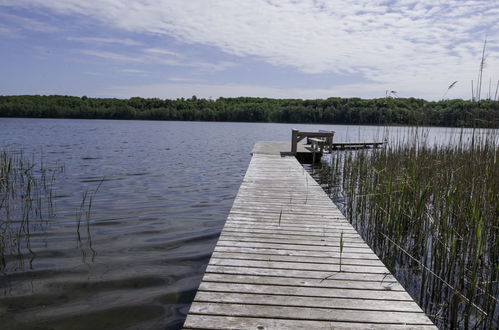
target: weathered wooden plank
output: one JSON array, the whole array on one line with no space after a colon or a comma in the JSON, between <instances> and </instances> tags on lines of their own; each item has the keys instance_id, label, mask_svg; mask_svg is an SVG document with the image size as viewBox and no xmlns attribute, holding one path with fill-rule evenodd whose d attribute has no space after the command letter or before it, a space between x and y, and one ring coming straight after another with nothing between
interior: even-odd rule
<instances>
[{"instance_id":1,"label":"weathered wooden plank","mask_svg":"<svg viewBox=\"0 0 499 330\"><path fill-rule=\"evenodd\" d=\"M318 214L302 215L304 214L299 215L295 213L283 211L267 212L259 212L255 210L255 212L243 212L236 210L232 210L228 218L230 220L235 220L244 221L248 220L259 221L281 219L281 221L294 221L299 225L309 225L319 224L326 228L330 227L334 228L339 227L349 228L350 223L338 215L332 214L324 215Z\"/></svg>"},{"instance_id":2,"label":"weathered wooden plank","mask_svg":"<svg viewBox=\"0 0 499 330\"><path fill-rule=\"evenodd\" d=\"M339 236L334 237L323 235L325 236L314 236L293 234L295 235L276 233L262 233L244 232L226 231L224 230L219 237L222 239L227 239L242 240L246 239L252 241L261 241L276 240L296 244L305 244L310 245L317 244L321 245L325 242L339 246L340 238ZM359 237L343 237L344 247L348 246L362 248L369 248Z\"/></svg>"},{"instance_id":3,"label":"weathered wooden plank","mask_svg":"<svg viewBox=\"0 0 499 330\"><path fill-rule=\"evenodd\" d=\"M275 261L312 264L340 264L339 258L323 257L312 257L308 256L304 257L296 256L274 255L264 254L254 254L231 252L223 252L215 251L212 256L213 258L222 259L231 259L252 260ZM362 266L385 267L381 261L377 260L355 259L345 259L341 258L342 265L357 265Z\"/></svg>"},{"instance_id":4,"label":"weathered wooden plank","mask_svg":"<svg viewBox=\"0 0 499 330\"><path fill-rule=\"evenodd\" d=\"M349 223L344 218L334 214L323 215L319 214L311 214L307 215L303 214L298 215L296 212L289 212L282 210L277 210L273 212L259 212L256 210L253 212L244 212L236 209L230 212L229 219L243 221L250 220L257 221L272 220L276 219L276 213L281 220L295 221L299 223L308 222L311 224L315 224L319 223L327 228L328 226L335 227L348 227Z\"/></svg>"},{"instance_id":5,"label":"weathered wooden plank","mask_svg":"<svg viewBox=\"0 0 499 330\"><path fill-rule=\"evenodd\" d=\"M244 247L226 246L216 245L214 252L232 252L252 254L271 255L277 255L305 257L335 258L340 258L340 252L334 251L312 251L304 250L304 251L292 249L285 250L281 249L272 248L252 247ZM352 253L345 252L341 254L343 259L348 260L356 259L365 260L374 260L379 261L379 259L376 255L368 253L364 254Z\"/></svg>"},{"instance_id":6,"label":"weathered wooden plank","mask_svg":"<svg viewBox=\"0 0 499 330\"><path fill-rule=\"evenodd\" d=\"M375 300L322 297L303 297L279 295L253 294L240 293L212 292L199 291L196 295L195 302L216 303L218 302L225 303L261 305L280 306L290 306L331 309L340 309L365 311L381 311L404 312L421 312L419 307L413 301L387 301L382 304Z\"/></svg>"},{"instance_id":7,"label":"weathered wooden plank","mask_svg":"<svg viewBox=\"0 0 499 330\"><path fill-rule=\"evenodd\" d=\"M298 225L307 225L305 224L315 225L319 224L325 227L337 227L350 228L351 224L343 217L335 214L322 214L318 213L314 215L313 213L306 214L304 213L299 214L296 210L292 210L276 209L271 211L267 210L255 210L252 212L248 210L244 210L235 208L231 212L228 218L229 220L244 221L275 221L275 219L279 219L282 221L297 222Z\"/></svg>"},{"instance_id":8,"label":"weathered wooden plank","mask_svg":"<svg viewBox=\"0 0 499 330\"><path fill-rule=\"evenodd\" d=\"M316 211L321 208L324 209L321 213L328 215L331 215L327 211L326 207L323 203L319 203L312 201L300 202L295 201L287 202L270 203L262 201L244 202L240 202L233 204L234 211L239 210L245 210L249 211L253 209L257 211L261 209L262 210L273 212L280 212L281 210L284 212L288 211L309 214L313 215L314 210ZM264 209L260 207L264 203L266 204L266 208Z\"/></svg>"},{"instance_id":9,"label":"weathered wooden plank","mask_svg":"<svg viewBox=\"0 0 499 330\"><path fill-rule=\"evenodd\" d=\"M314 210L306 210L300 211L298 203L294 203L293 208L294 206L293 212L288 212L288 214L297 217L305 218L305 219L309 218L310 220L319 219L323 217L329 219L336 218L340 221L345 221L344 216L337 210L327 210L326 206L319 209L315 209L316 213L313 213ZM261 208L249 209L251 208L244 209L244 207L236 207L231 210L231 215L238 215L238 214L250 216L264 216L270 213L270 214L281 211L281 207L277 210L268 208ZM258 191L253 192L258 194ZM285 204L279 206L285 206Z\"/></svg>"},{"instance_id":10,"label":"weathered wooden plank","mask_svg":"<svg viewBox=\"0 0 499 330\"><path fill-rule=\"evenodd\" d=\"M307 263L274 261L260 260L221 259L214 257L210 261L210 265L231 266L249 267L268 268L282 269L305 270L317 270L335 272L340 271L339 267L339 263L336 264L332 262L329 264ZM363 265L362 266L354 265L350 265L342 264L342 271L349 272L376 273L384 274L388 271L385 267L379 267Z\"/></svg>"},{"instance_id":11,"label":"weathered wooden plank","mask_svg":"<svg viewBox=\"0 0 499 330\"><path fill-rule=\"evenodd\" d=\"M401 325L387 324L359 323L347 322L317 321L274 318L239 317L197 314L195 315L189 315L184 325L184 329L218 329L223 330L246 329L271 330L293 329L300 330L306 330L315 329L320 330L343 329L395 330L424 330L435 329L434 326L409 325L405 324Z\"/></svg>"},{"instance_id":12,"label":"weathered wooden plank","mask_svg":"<svg viewBox=\"0 0 499 330\"><path fill-rule=\"evenodd\" d=\"M257 220L249 219L244 220L231 218L226 220L226 225L228 229L235 228L254 228L260 230L266 229L267 230L278 230L297 231L305 233L329 233L339 235L342 231L345 234L358 235L358 234L351 226L349 227L343 225L333 226L332 225L326 226L312 226L308 225L304 226L304 223L291 224L287 224L283 223L279 224L279 218L275 221L267 223L261 222Z\"/></svg>"},{"instance_id":13,"label":"weathered wooden plank","mask_svg":"<svg viewBox=\"0 0 499 330\"><path fill-rule=\"evenodd\" d=\"M248 275L226 274L207 273L203 279L204 281L209 282L234 283L259 284L274 285L280 285L323 288L334 288L367 290L390 291L405 291L399 283L395 281L374 281L344 280L331 278L327 279L302 278L296 278L258 275Z\"/></svg>"},{"instance_id":14,"label":"weathered wooden plank","mask_svg":"<svg viewBox=\"0 0 499 330\"><path fill-rule=\"evenodd\" d=\"M248 246L252 247L265 245L285 249L296 249L321 251L331 251L340 252L340 244L324 242L323 244L299 244L299 242L292 241L263 239L258 242L260 243L255 243L255 241L251 239L246 239L242 238L238 240L224 237L221 237L217 244L224 246ZM345 253L358 253L369 254L370 250L365 247L358 247L346 246L343 251Z\"/></svg>"},{"instance_id":15,"label":"weathered wooden plank","mask_svg":"<svg viewBox=\"0 0 499 330\"><path fill-rule=\"evenodd\" d=\"M342 224L330 224L331 220L327 220L312 222L295 220L282 217L277 213L274 218L264 219L263 218L257 219L249 219L245 220L232 218L228 219L226 223L230 226L236 226L242 223L252 226L255 228L274 227L277 229L296 229L302 226L310 230L321 231L325 233L329 231L332 232L348 234L355 234L356 232L353 228Z\"/></svg>"},{"instance_id":16,"label":"weathered wooden plank","mask_svg":"<svg viewBox=\"0 0 499 330\"><path fill-rule=\"evenodd\" d=\"M250 204L263 201L262 200L268 197L268 201L272 206L272 204L283 205L287 204L308 205L312 204L318 205L329 208L329 204L327 203L327 199L319 198L314 197L311 190L308 190L309 194L307 196L307 190L303 193L297 193L295 190L295 194L290 194L288 189L280 191L276 189L273 191L263 188L263 184L257 196L254 191L249 189L241 191L238 195L239 199L235 202L243 204L245 203ZM315 189L312 191L315 193Z\"/></svg>"},{"instance_id":17,"label":"weathered wooden plank","mask_svg":"<svg viewBox=\"0 0 499 330\"><path fill-rule=\"evenodd\" d=\"M242 223L248 226L253 226L254 229L269 227L275 227L276 231L280 229L283 230L294 230L302 226L307 228L312 231L318 231L324 233L330 232L339 235L343 232L345 234L356 234L356 230L351 227L348 227L341 224L331 224L326 220L314 222L294 220L290 219L279 219L279 214L276 214L274 219L249 219L245 221L241 219L228 219L226 223L230 226L236 226Z\"/></svg>"},{"instance_id":18,"label":"weathered wooden plank","mask_svg":"<svg viewBox=\"0 0 499 330\"><path fill-rule=\"evenodd\" d=\"M363 312L349 310L295 307L273 306L257 305L235 304L222 304L197 302L191 306L191 313L196 314L206 314L230 316L257 317L264 317L307 320L319 320L343 322L368 323L411 325L432 325L424 313L377 311L361 311Z\"/></svg>"},{"instance_id":19,"label":"weathered wooden plank","mask_svg":"<svg viewBox=\"0 0 499 330\"><path fill-rule=\"evenodd\" d=\"M279 219L283 222L287 221L306 224L305 222L309 222L311 225L318 224L325 226L342 225L348 227L349 223L344 218L340 218L340 216L326 213L314 213L312 209L307 212L301 212L296 208L292 209L288 208L262 209L256 209L252 212L246 209L235 207L231 211L231 215L245 217L251 216L253 220L261 221Z\"/></svg>"},{"instance_id":20,"label":"weathered wooden plank","mask_svg":"<svg viewBox=\"0 0 499 330\"><path fill-rule=\"evenodd\" d=\"M340 230L331 231L333 230L292 230L287 228L283 228L278 226L264 226L260 225L256 226L252 226L236 225L232 223L226 223L223 230L224 233L232 232L233 233L246 233L269 234L276 234L294 236L309 236L318 237L339 238L343 235L343 238L347 238L364 242L357 233L353 231L343 232Z\"/></svg>"},{"instance_id":21,"label":"weathered wooden plank","mask_svg":"<svg viewBox=\"0 0 499 330\"><path fill-rule=\"evenodd\" d=\"M233 234L238 236L251 235L284 235L291 238L318 239L339 240L341 237L346 243L346 239L352 242L359 242L365 245L365 242L355 233L350 231L346 232L341 230L337 231L315 230L307 230L299 231L292 228L278 227L271 229L271 227L263 225L256 225L252 227L239 227L235 224L231 222L224 227L222 234L229 235Z\"/></svg>"},{"instance_id":22,"label":"weathered wooden plank","mask_svg":"<svg viewBox=\"0 0 499 330\"><path fill-rule=\"evenodd\" d=\"M216 246L237 247L251 247L272 248L284 250L316 251L337 252L339 253L339 246L325 245L302 245L279 243L261 242L249 242L233 240L219 240ZM344 253L351 253L366 254L368 255L373 253L368 250L364 248L360 249L353 248L349 248L348 251L344 251Z\"/></svg>"},{"instance_id":23,"label":"weathered wooden plank","mask_svg":"<svg viewBox=\"0 0 499 330\"><path fill-rule=\"evenodd\" d=\"M227 230L223 230L221 235L236 238L243 237L259 239L273 239L286 240L300 242L303 244L310 242L320 243L325 241L334 242L339 242L341 233L337 235L333 236L321 235L301 235L296 233L292 234L280 233L277 229L275 233L255 233L250 231L244 232L233 231ZM343 235L344 246L348 245L359 247L367 247L367 244L359 237L350 236L350 237Z\"/></svg>"},{"instance_id":24,"label":"weathered wooden plank","mask_svg":"<svg viewBox=\"0 0 499 330\"><path fill-rule=\"evenodd\" d=\"M200 285L198 291L229 292L261 294L272 294L296 296L320 297L361 299L403 301L413 301L411 297L404 291L378 290L369 290L330 288L302 287L294 286L285 286L250 284L209 282L203 281Z\"/></svg>"},{"instance_id":25,"label":"weathered wooden plank","mask_svg":"<svg viewBox=\"0 0 499 330\"><path fill-rule=\"evenodd\" d=\"M271 243L284 244L310 246L322 246L334 248L335 247L339 249L340 245L339 241L335 242L331 242L326 240L322 241L303 241L295 239L267 238L260 238L257 240L251 237L236 237L221 235L220 237L220 241L252 242L257 241L263 243ZM344 246L344 251L348 250L350 252L356 251L360 252L365 251L367 254L370 250L368 246L363 244L349 244L347 241Z\"/></svg>"},{"instance_id":26,"label":"weathered wooden plank","mask_svg":"<svg viewBox=\"0 0 499 330\"><path fill-rule=\"evenodd\" d=\"M206 273L235 274L257 275L300 278L326 280L338 280L361 281L375 281L381 283L396 281L394 277L388 271L382 274L361 272L356 273L352 272L334 272L315 270L301 270L279 269L252 267L230 266L221 266L208 264Z\"/></svg>"}]
</instances>

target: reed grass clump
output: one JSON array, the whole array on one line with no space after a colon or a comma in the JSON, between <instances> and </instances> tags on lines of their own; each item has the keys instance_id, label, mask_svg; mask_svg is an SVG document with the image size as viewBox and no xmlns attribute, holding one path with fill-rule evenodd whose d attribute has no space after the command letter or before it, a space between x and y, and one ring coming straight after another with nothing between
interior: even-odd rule
<instances>
[{"instance_id":1,"label":"reed grass clump","mask_svg":"<svg viewBox=\"0 0 499 330\"><path fill-rule=\"evenodd\" d=\"M490 329L499 327L499 287L498 283L499 267L499 191L498 134L490 131L484 134L459 135L452 143L436 145L428 143L424 132L415 132L411 138L391 143L383 149L333 153L329 166L322 169L321 181L328 181L328 191L332 199L339 203L346 216L367 242L440 328Z\"/></svg>"},{"instance_id":2,"label":"reed grass clump","mask_svg":"<svg viewBox=\"0 0 499 330\"><path fill-rule=\"evenodd\" d=\"M64 171L64 166L57 166L53 168L45 168L42 160L36 165L34 159L29 159L22 153L18 152L0 151L0 272L5 269L8 257L18 259L20 268L24 265L23 256L27 253L34 255L30 245L30 236L33 231L45 226L50 218L54 216L54 183L56 176Z\"/></svg>"}]
</instances>

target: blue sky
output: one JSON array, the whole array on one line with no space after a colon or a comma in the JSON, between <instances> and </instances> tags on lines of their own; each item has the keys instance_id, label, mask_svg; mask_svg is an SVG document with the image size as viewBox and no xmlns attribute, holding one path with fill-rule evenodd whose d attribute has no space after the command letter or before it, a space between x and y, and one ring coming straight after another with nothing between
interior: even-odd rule
<instances>
[{"instance_id":1,"label":"blue sky","mask_svg":"<svg viewBox=\"0 0 499 330\"><path fill-rule=\"evenodd\" d=\"M451 82L458 81L454 88L448 91L446 98L471 98L471 79L476 82L484 38L487 37L487 54L483 79L482 98L486 97L490 90L493 98L499 75L499 0L350 0L139 0L0 0L0 95L31 94L58 94L82 96L127 98L132 96L170 98L197 96L207 98L246 96L293 98L359 97L368 98L384 97L387 90L396 91L399 97L414 97L432 100L441 99Z\"/></svg>"}]
</instances>

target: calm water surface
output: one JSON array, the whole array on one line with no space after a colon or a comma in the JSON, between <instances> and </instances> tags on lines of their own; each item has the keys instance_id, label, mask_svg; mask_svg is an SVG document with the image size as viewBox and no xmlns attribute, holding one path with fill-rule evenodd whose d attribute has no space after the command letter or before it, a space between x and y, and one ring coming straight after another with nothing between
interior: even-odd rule
<instances>
[{"instance_id":1,"label":"calm water surface","mask_svg":"<svg viewBox=\"0 0 499 330\"><path fill-rule=\"evenodd\" d=\"M291 128L310 130L336 130L335 141L375 141L407 134L409 128L391 127L388 133L384 127L354 126L242 123L172 122L44 119L0 119L0 150L21 151L37 162L43 161L46 167L64 165L64 171L55 184L55 217L32 233L30 241L32 251L22 251L23 260L11 255L0 279L0 323L3 328L71 329L108 328L177 328L181 326L250 160L250 152L255 142L263 140L289 141ZM89 218L85 220L78 236L76 214L85 193L95 194ZM458 131L444 128L431 128L430 137L438 141Z\"/></svg>"}]
</instances>

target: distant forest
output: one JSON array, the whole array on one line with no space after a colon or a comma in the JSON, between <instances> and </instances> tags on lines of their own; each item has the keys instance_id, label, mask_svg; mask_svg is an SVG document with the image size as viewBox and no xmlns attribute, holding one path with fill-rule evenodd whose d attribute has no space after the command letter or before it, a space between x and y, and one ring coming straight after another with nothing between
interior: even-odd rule
<instances>
[{"instance_id":1,"label":"distant forest","mask_svg":"<svg viewBox=\"0 0 499 330\"><path fill-rule=\"evenodd\" d=\"M256 98L245 97L231 98L220 98L216 100L199 99L194 96L188 99L166 100L155 98L143 98L135 97L128 99L94 98L66 96L49 96L28 95L24 96L0 96L0 117L67 118L102 119L130 119L153 120L258 122L305 123L396 125L410 125L499 128L499 102L488 100L477 102L458 100L429 101L412 98L387 98L371 99L349 98L333 98L312 100Z\"/></svg>"}]
</instances>

